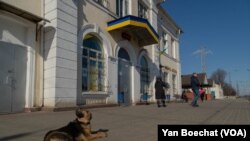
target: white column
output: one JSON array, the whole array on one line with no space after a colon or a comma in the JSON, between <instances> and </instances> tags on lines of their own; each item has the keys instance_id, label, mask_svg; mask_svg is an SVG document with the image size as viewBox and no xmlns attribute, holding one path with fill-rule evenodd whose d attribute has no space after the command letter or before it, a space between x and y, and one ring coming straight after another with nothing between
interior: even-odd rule
<instances>
[{"instance_id":1,"label":"white column","mask_svg":"<svg viewBox=\"0 0 250 141\"><path fill-rule=\"evenodd\" d=\"M111 58L108 58L109 76L108 74L109 78L107 79L108 89L108 94L111 96L109 97L108 98L108 103L117 103L118 97L118 62L117 58L109 57Z\"/></svg>"},{"instance_id":2,"label":"white column","mask_svg":"<svg viewBox=\"0 0 250 141\"><path fill-rule=\"evenodd\" d=\"M131 79L132 84L132 88L131 86L132 91L131 96L132 94L132 101L135 105L135 103L140 101L140 95L141 97L140 88L140 69L138 68L136 67L138 66L132 65L131 69L132 75L131 73L132 81Z\"/></svg>"},{"instance_id":3,"label":"white column","mask_svg":"<svg viewBox=\"0 0 250 141\"><path fill-rule=\"evenodd\" d=\"M176 52L176 59L178 60L177 65L177 90L178 94L182 94L182 88L181 75L181 71L180 56L180 52L179 43L179 39L177 39L176 42L175 46Z\"/></svg>"},{"instance_id":4,"label":"white column","mask_svg":"<svg viewBox=\"0 0 250 141\"><path fill-rule=\"evenodd\" d=\"M44 67L44 106L55 107L70 107L76 105L77 87L77 5L73 1L63 0L45 0L45 18L51 21L46 25L45 30L45 36Z\"/></svg>"},{"instance_id":5,"label":"white column","mask_svg":"<svg viewBox=\"0 0 250 141\"><path fill-rule=\"evenodd\" d=\"M35 34L34 36L35 30L35 25L32 25L34 26L28 28L27 31L27 73L26 80L27 78L26 87L26 96L25 101L26 99L25 107L28 108L33 107L34 100L34 96L35 90L34 91L35 74L35 41Z\"/></svg>"}]
</instances>

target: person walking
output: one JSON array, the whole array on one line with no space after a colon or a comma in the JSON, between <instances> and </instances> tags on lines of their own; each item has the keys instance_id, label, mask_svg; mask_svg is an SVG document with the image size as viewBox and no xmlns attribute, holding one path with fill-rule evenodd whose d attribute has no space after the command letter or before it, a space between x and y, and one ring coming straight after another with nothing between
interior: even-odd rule
<instances>
[{"instance_id":1,"label":"person walking","mask_svg":"<svg viewBox=\"0 0 250 141\"><path fill-rule=\"evenodd\" d=\"M161 78L162 77L157 77L155 85L155 95L157 102L157 106L160 107L161 107L161 105L164 107L166 107L165 101L166 97L165 94L164 87L167 88L168 88L166 84L166 83L163 82Z\"/></svg>"},{"instance_id":2,"label":"person walking","mask_svg":"<svg viewBox=\"0 0 250 141\"><path fill-rule=\"evenodd\" d=\"M194 96L194 98L191 104L193 107L198 107L199 106L197 102L199 98L199 94L200 82L199 82L197 73L193 73L191 77L191 85Z\"/></svg>"}]
</instances>

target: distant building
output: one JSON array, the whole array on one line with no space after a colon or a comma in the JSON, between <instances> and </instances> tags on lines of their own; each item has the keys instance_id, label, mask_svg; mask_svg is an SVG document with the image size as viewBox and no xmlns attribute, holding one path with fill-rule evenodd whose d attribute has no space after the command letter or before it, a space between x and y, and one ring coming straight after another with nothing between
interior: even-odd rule
<instances>
[{"instance_id":1,"label":"distant building","mask_svg":"<svg viewBox=\"0 0 250 141\"><path fill-rule=\"evenodd\" d=\"M208 79L208 82L211 87L209 89L209 93L211 93L212 97L213 95L215 99L224 99L224 95L222 87L220 84L216 84L212 79Z\"/></svg>"},{"instance_id":2,"label":"distant building","mask_svg":"<svg viewBox=\"0 0 250 141\"><path fill-rule=\"evenodd\" d=\"M182 88L185 89L189 89L191 88L191 84L190 81L191 83L191 78L192 74L187 74L189 75L184 75L180 76L182 77ZM201 84L201 87L206 87L210 86L208 84L208 80L206 74L207 73L197 73L198 79Z\"/></svg>"},{"instance_id":3,"label":"distant building","mask_svg":"<svg viewBox=\"0 0 250 141\"><path fill-rule=\"evenodd\" d=\"M207 78L206 73L198 73L197 76L198 74L198 79L201 85L200 86L205 89L206 93L205 98L205 100L210 100L214 99L215 95L214 97L215 94L210 93L212 92L214 93L214 91L210 91L211 87L215 86L215 84L212 85L211 82L210 84ZM191 87L191 78L192 74L187 74L189 75L182 75L182 89L186 91L187 91L187 97L190 99L194 98L193 97L193 95Z\"/></svg>"},{"instance_id":4,"label":"distant building","mask_svg":"<svg viewBox=\"0 0 250 141\"><path fill-rule=\"evenodd\" d=\"M224 97L224 95L222 87L220 84L216 84L212 79L207 79L207 77L205 73L198 73L198 78L201 84L201 88L202 87L206 89L207 99L223 99ZM193 74L188 74L190 75L182 75L182 88L187 90L191 91L191 88L190 79L192 75Z\"/></svg>"}]
</instances>

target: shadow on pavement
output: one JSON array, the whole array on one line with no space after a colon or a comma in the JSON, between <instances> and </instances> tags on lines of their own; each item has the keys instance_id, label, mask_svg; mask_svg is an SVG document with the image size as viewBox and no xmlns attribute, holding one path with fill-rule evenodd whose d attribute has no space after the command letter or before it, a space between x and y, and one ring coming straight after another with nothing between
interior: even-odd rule
<instances>
[{"instance_id":1,"label":"shadow on pavement","mask_svg":"<svg viewBox=\"0 0 250 141\"><path fill-rule=\"evenodd\" d=\"M20 138L27 136L28 136L34 133L35 132L29 132L25 133L21 133L17 134L4 137L0 138L0 140L2 140L6 141L15 139Z\"/></svg>"}]
</instances>

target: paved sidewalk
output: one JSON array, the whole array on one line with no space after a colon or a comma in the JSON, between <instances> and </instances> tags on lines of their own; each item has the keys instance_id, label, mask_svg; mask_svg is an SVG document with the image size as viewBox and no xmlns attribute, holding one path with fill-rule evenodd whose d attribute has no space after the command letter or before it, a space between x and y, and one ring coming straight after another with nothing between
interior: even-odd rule
<instances>
[{"instance_id":1,"label":"paved sidewalk","mask_svg":"<svg viewBox=\"0 0 250 141\"><path fill-rule=\"evenodd\" d=\"M109 137L98 140L103 141L157 141L157 125L160 124L250 124L250 102L242 99L237 99L235 100L221 100L207 101L200 104L200 107L196 108L192 107L187 103L170 103L164 108L157 108L155 104L149 105L145 105L126 107L119 107L103 108L89 109L93 113L92 126L94 130L101 128L104 129L109 129ZM41 112L26 113L5 115L0 115L0 141L42 141L44 136L47 131L61 127L65 125L70 121L75 119L74 111L58 112L47 112L43 111Z\"/></svg>"}]
</instances>

